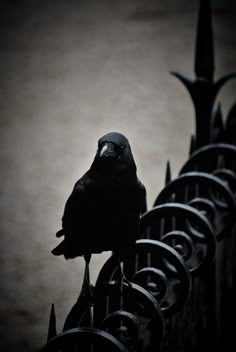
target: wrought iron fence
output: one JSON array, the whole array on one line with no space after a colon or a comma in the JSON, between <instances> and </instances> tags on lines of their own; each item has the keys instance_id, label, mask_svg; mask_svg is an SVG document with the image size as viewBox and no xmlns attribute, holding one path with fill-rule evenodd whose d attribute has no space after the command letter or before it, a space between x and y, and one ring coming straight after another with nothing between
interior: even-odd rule
<instances>
[{"instance_id":1,"label":"wrought iron fence","mask_svg":"<svg viewBox=\"0 0 236 352\"><path fill-rule=\"evenodd\" d=\"M157 196L152 207L141 216L140 238L123 263L123 272L130 282L123 282L117 260L113 255L106 261L97 278L95 285L83 285L77 301L66 317L62 333L57 333L54 306L52 306L48 331L48 339L40 352L65 351L123 351L148 352L197 351L208 348L214 351L226 350L234 346L234 319L236 312L236 232L235 223L236 201L236 105L234 105L224 120L219 106L215 107L215 101L220 88L236 74L229 74L214 82L214 49L210 1L200 0L195 56L195 79L192 80L178 73L172 72L185 86L189 92L194 105L196 121L196 134L191 137L189 158L183 166L175 179L171 179L170 162L167 163L165 186ZM89 279L87 272L84 278Z\"/></svg>"}]
</instances>

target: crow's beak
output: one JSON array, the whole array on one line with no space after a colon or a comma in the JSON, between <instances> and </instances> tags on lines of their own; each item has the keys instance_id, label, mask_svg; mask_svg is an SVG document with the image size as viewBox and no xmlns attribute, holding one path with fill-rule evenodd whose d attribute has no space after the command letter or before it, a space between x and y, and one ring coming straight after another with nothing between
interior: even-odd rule
<instances>
[{"instance_id":1,"label":"crow's beak","mask_svg":"<svg viewBox=\"0 0 236 352\"><path fill-rule=\"evenodd\" d=\"M103 159L115 159L117 156L116 147L114 143L106 142L108 143L104 143L101 150L99 154L99 157Z\"/></svg>"}]
</instances>

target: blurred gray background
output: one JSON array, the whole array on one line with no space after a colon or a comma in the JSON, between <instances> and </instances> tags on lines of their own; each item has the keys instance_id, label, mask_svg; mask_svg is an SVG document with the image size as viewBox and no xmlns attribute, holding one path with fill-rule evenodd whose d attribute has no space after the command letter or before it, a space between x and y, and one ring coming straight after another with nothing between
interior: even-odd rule
<instances>
[{"instance_id":1,"label":"blurred gray background","mask_svg":"<svg viewBox=\"0 0 236 352\"><path fill-rule=\"evenodd\" d=\"M83 258L67 261L61 257L55 257L49 252L59 241L54 235L60 227L65 202L75 182L90 166L96 152L97 140L104 134L111 131L118 131L125 134L129 139L137 165L139 177L146 186L149 208L164 185L166 162L170 160L174 178L188 157L190 136L194 131L194 114L192 104L186 90L168 71L177 70L194 78L193 63L198 5L198 1L171 0L159 1L130 0L68 1L33 0L29 1L12 1L2 7L0 17L0 48L0 100L1 110L0 163L1 167L0 230L1 237L0 256L1 279L0 302L0 350L7 352L29 352L38 351L46 341L49 314L51 303L55 303L57 318L57 328L60 333L65 318L80 292L84 266ZM215 78L236 70L235 1L212 1L216 65ZM236 99L235 92L235 81L227 84L218 97L225 117ZM98 273L110 252L93 256L91 266L92 281L95 282Z\"/></svg>"}]
</instances>

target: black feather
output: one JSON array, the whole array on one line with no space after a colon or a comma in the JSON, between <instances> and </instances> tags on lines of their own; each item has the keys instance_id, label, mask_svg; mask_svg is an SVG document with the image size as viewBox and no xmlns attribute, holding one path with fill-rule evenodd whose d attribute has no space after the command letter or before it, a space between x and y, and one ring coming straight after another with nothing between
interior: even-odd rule
<instances>
[{"instance_id":1,"label":"black feather","mask_svg":"<svg viewBox=\"0 0 236 352\"><path fill-rule=\"evenodd\" d=\"M118 253L123 253L133 246L138 237L139 231L139 222L140 216L146 205L146 191L144 186L138 178L136 171L136 166L129 143L126 137L119 133L113 132L107 134L99 139L97 152L93 162L90 168L76 183L71 194L66 202L62 219L62 229L57 232L57 237L64 235L63 241L55 248L51 251L55 255L63 255L67 259L79 256L85 256L94 253L100 253L104 251L112 251Z\"/></svg>"}]
</instances>

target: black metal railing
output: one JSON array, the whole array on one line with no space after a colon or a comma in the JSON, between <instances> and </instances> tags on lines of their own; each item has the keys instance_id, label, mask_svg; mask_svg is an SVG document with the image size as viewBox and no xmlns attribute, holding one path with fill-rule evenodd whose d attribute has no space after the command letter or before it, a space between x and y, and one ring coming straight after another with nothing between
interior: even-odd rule
<instances>
[{"instance_id":1,"label":"black metal railing","mask_svg":"<svg viewBox=\"0 0 236 352\"><path fill-rule=\"evenodd\" d=\"M157 196L153 205L141 217L140 236L129 256L123 263L123 271L128 281L122 280L121 273L117 260L113 255L106 261L98 275L95 285L83 285L77 301L66 318L62 332L57 333L54 305L51 310L47 341L40 352L65 351L84 351L181 352L190 352L208 349L213 351L230 350L235 349L233 320L236 315L236 230L235 226L236 212L236 104L230 111L224 120L219 104L215 107L216 96L223 85L236 75L230 74L214 82L214 49L210 1L200 0L195 59L195 80L191 80L178 73L172 72L187 88L191 96L195 110L196 132L191 138L189 158L182 167L177 177L171 181L170 162L167 163L166 184ZM89 279L85 272L86 282Z\"/></svg>"}]
</instances>

